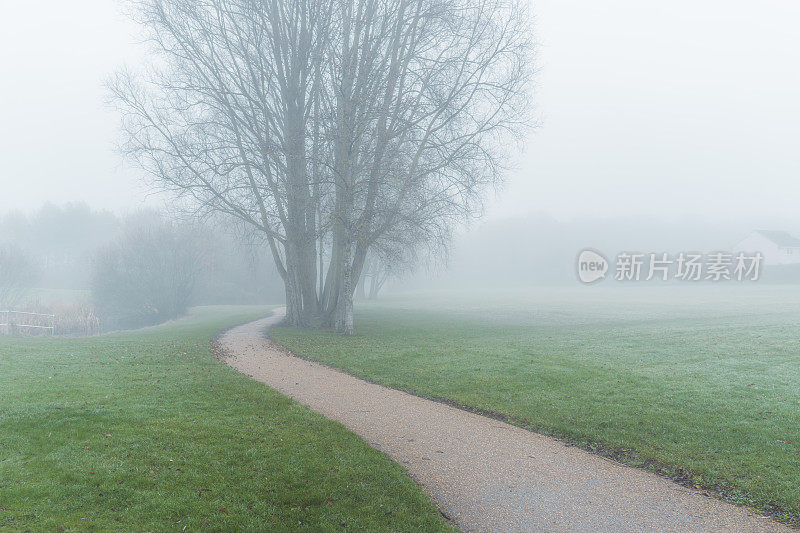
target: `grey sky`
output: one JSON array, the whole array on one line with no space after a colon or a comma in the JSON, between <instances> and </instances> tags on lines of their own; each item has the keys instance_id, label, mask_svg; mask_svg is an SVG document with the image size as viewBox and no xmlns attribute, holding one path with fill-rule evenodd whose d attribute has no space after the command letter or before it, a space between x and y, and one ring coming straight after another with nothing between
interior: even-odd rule
<instances>
[{"instance_id":1,"label":"grey sky","mask_svg":"<svg viewBox=\"0 0 800 533\"><path fill-rule=\"evenodd\" d=\"M2 108L0 133L0 210L37 207L44 201L62 202L83 199L92 205L120 209L141 205L145 194L136 184L138 173L133 169L124 169L113 146L118 135L118 117L105 106L104 78L124 62L137 62L139 47L135 46L133 36L135 30L122 15L118 5L112 0L83 0L75 3L50 0L43 2L3 2L3 29L0 33L0 64L3 70L0 85L0 104Z\"/></svg>"},{"instance_id":2,"label":"grey sky","mask_svg":"<svg viewBox=\"0 0 800 533\"><path fill-rule=\"evenodd\" d=\"M504 191L490 203L489 217L542 212L562 218L600 214L647 214L672 219L687 215L709 217L772 215L794 218L800 204L800 62L800 4L793 1L674 0L670 2L537 0L535 4L537 38L540 42L537 113L543 120ZM125 210L147 202L136 169L123 166L113 149L118 117L104 106L103 78L123 63L136 63L143 56L134 39L135 30L112 0L50 1L41 3L9 2L3 7L4 28L0 35L0 210L33 208L45 201L85 200L94 206Z\"/></svg>"}]
</instances>

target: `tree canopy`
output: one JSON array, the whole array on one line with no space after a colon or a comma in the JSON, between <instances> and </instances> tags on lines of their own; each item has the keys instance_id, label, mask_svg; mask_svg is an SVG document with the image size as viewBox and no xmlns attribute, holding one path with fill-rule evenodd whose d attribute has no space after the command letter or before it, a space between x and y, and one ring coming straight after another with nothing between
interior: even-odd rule
<instances>
[{"instance_id":1,"label":"tree canopy","mask_svg":"<svg viewBox=\"0 0 800 533\"><path fill-rule=\"evenodd\" d=\"M286 288L287 320L298 326L329 325L346 334L353 331L352 304L354 291L370 248L447 242L451 225L480 211L483 193L501 179L510 140L527 126L531 47L531 34L524 5L517 0L142 0L134 2L135 15L148 30L157 57L147 73L120 72L110 85L124 118L125 149L149 174L157 186L174 193L199 215L219 211L237 219L265 238Z\"/></svg>"}]
</instances>

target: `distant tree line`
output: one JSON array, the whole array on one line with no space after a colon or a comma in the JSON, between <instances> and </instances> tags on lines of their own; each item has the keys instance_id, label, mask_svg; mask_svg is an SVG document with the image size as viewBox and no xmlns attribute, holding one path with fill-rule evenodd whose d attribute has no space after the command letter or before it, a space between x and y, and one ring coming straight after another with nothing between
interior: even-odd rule
<instances>
[{"instance_id":1,"label":"distant tree line","mask_svg":"<svg viewBox=\"0 0 800 533\"><path fill-rule=\"evenodd\" d=\"M22 251L34 265L39 274L36 285L52 288L86 289L89 283L89 264L96 249L113 239L120 229L121 221L119 217L107 211L92 210L87 204L77 202L59 206L49 203L31 213L16 211L0 215L0 244L11 245Z\"/></svg>"},{"instance_id":2,"label":"distant tree line","mask_svg":"<svg viewBox=\"0 0 800 533\"><path fill-rule=\"evenodd\" d=\"M39 278L39 270L26 253L20 248L12 244L0 245L0 311L7 311L15 306L24 297L25 293Z\"/></svg>"},{"instance_id":3,"label":"distant tree line","mask_svg":"<svg viewBox=\"0 0 800 533\"><path fill-rule=\"evenodd\" d=\"M47 205L30 215L17 212L0 215L0 308L35 310L42 307L30 293L31 288L91 290L92 315L97 314L104 329L134 327L156 323L182 315L189 305L216 304L247 304L279 301L283 295L282 283L262 243L244 239L241 232L219 220L206 224L174 218L155 210L145 210L126 216L91 209L83 203L63 206Z\"/></svg>"}]
</instances>

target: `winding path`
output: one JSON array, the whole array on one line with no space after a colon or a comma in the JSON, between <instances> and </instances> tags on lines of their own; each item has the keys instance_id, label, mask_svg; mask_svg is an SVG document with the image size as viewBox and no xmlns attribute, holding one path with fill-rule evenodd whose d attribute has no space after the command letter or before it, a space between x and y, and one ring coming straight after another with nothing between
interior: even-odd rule
<instances>
[{"instance_id":1,"label":"winding path","mask_svg":"<svg viewBox=\"0 0 800 533\"><path fill-rule=\"evenodd\" d=\"M266 338L263 332L283 318L279 311L273 316L233 328L219 338L225 363L333 420L337 420L397 462L404 465L414 480L433 496L443 513L464 531L677 531L792 531L791 529L741 508L691 490L644 470L626 467L545 436L449 406L367 382L331 368L295 357Z\"/></svg>"}]
</instances>

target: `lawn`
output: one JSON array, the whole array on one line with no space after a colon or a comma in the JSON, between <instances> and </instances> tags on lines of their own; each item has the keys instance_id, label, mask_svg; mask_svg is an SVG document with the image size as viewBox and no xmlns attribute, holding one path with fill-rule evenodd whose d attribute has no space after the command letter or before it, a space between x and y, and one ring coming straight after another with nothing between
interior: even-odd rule
<instances>
[{"instance_id":1,"label":"lawn","mask_svg":"<svg viewBox=\"0 0 800 533\"><path fill-rule=\"evenodd\" d=\"M209 348L209 340L224 328L266 314L265 308L216 307L195 309L189 318L155 328L84 339L0 338L0 529L19 530L227 531L240 530L312 530L435 531L448 529L432 502L400 468L349 431L216 361Z\"/></svg>"},{"instance_id":2,"label":"lawn","mask_svg":"<svg viewBox=\"0 0 800 533\"><path fill-rule=\"evenodd\" d=\"M653 469L692 485L713 489L728 500L747 505L800 525L800 290L789 286L730 287L686 286L624 288L586 287L464 294L442 293L389 298L380 303L359 305L356 318L357 335L349 339L324 331L273 330L272 338L298 353L392 387L503 416L518 425L557 437L635 465Z\"/></svg>"}]
</instances>

